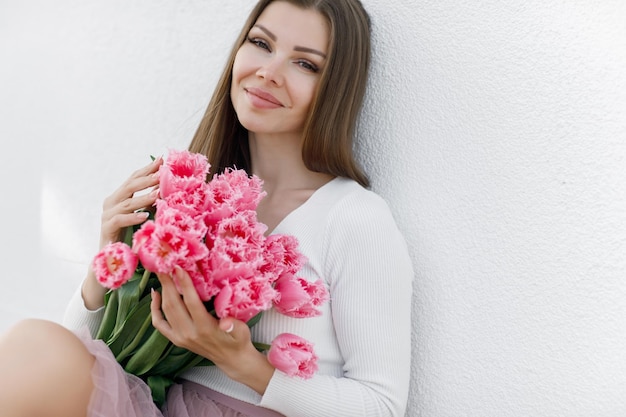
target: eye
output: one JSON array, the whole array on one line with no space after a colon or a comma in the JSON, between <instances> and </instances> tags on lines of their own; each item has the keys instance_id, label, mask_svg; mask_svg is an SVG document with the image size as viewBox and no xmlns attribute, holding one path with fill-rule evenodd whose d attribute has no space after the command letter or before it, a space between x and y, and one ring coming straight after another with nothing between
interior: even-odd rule
<instances>
[{"instance_id":1,"label":"eye","mask_svg":"<svg viewBox=\"0 0 626 417\"><path fill-rule=\"evenodd\" d=\"M306 60L299 60L295 62L301 67L306 70L315 73L319 72L319 68L314 64Z\"/></svg>"},{"instance_id":2,"label":"eye","mask_svg":"<svg viewBox=\"0 0 626 417\"><path fill-rule=\"evenodd\" d=\"M259 48L261 48L270 51L270 48L268 43L264 40L260 38L256 38L248 37L247 40L254 45Z\"/></svg>"}]
</instances>

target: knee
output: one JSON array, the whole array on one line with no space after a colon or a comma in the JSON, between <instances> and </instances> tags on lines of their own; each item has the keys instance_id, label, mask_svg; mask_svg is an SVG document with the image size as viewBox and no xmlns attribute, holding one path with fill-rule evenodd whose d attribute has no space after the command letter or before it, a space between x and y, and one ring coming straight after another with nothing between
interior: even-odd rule
<instances>
[{"instance_id":1,"label":"knee","mask_svg":"<svg viewBox=\"0 0 626 417\"><path fill-rule=\"evenodd\" d=\"M9 404L16 410L30 410L19 415L41 415L39 407L44 404L51 410L64 410L73 407L84 413L91 390L91 371L94 359L82 342L74 333L59 324L49 321L37 319L27 319L14 324L0 339L0 404ZM58 412L50 415L81 415L79 414Z\"/></svg>"},{"instance_id":2,"label":"knee","mask_svg":"<svg viewBox=\"0 0 626 417\"><path fill-rule=\"evenodd\" d=\"M7 332L2 335L3 340L29 334L37 331L38 330L53 329L60 325L57 323L48 320L35 318L27 318L16 322L8 328Z\"/></svg>"},{"instance_id":3,"label":"knee","mask_svg":"<svg viewBox=\"0 0 626 417\"><path fill-rule=\"evenodd\" d=\"M59 324L51 321L40 319L33 319L29 318L17 322L11 326L5 334L0 337L0 347L13 346L20 346L26 349L30 349L34 347L43 349L47 346L53 345L57 342L71 338L69 331Z\"/></svg>"},{"instance_id":4,"label":"knee","mask_svg":"<svg viewBox=\"0 0 626 417\"><path fill-rule=\"evenodd\" d=\"M60 367L66 360L75 361L89 361L91 356L83 344L74 333L61 325L51 321L39 319L25 319L14 324L0 339L0 363L5 367L13 367L18 364L30 367L37 366L41 370L46 367Z\"/></svg>"},{"instance_id":5,"label":"knee","mask_svg":"<svg viewBox=\"0 0 626 417\"><path fill-rule=\"evenodd\" d=\"M34 343L36 340L42 337L40 330L47 328L52 328L56 325L54 323L39 319L24 319L13 324L5 333L0 336L0 353L6 352L7 349L13 349L19 346L25 346Z\"/></svg>"}]
</instances>

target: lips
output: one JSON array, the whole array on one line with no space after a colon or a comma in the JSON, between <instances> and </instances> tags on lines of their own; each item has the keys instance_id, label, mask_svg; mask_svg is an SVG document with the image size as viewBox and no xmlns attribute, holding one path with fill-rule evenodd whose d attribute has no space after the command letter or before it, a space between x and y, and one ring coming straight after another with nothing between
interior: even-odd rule
<instances>
[{"instance_id":1,"label":"lips","mask_svg":"<svg viewBox=\"0 0 626 417\"><path fill-rule=\"evenodd\" d=\"M272 105L278 107L285 107L279 100L269 93L261 89L252 87L250 88L245 88L246 93L251 96L252 99L256 101L259 99L263 102L267 102L268 105Z\"/></svg>"}]
</instances>

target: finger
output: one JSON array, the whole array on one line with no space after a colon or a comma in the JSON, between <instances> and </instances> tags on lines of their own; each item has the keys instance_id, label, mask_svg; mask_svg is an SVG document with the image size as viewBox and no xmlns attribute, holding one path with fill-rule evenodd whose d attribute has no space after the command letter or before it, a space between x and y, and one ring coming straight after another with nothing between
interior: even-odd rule
<instances>
[{"instance_id":1,"label":"finger","mask_svg":"<svg viewBox=\"0 0 626 417\"><path fill-rule=\"evenodd\" d=\"M161 300L162 298L161 307L167 314L174 315L177 310L179 311L184 309L186 313L186 309L176 284L175 283L170 275L166 274L156 274L161 284Z\"/></svg>"},{"instance_id":2,"label":"finger","mask_svg":"<svg viewBox=\"0 0 626 417\"><path fill-rule=\"evenodd\" d=\"M180 291L183 298L187 298L190 300L198 296L194 286L188 273L184 270L177 264L174 268L174 273L172 279L176 284Z\"/></svg>"},{"instance_id":3,"label":"finger","mask_svg":"<svg viewBox=\"0 0 626 417\"><path fill-rule=\"evenodd\" d=\"M160 157L149 164L138 170L132 173L130 177L116 190L105 200L104 205L105 210L115 206L125 200L132 197L137 192L156 186L159 180L158 171L163 162L162 158Z\"/></svg>"},{"instance_id":4,"label":"finger","mask_svg":"<svg viewBox=\"0 0 626 417\"><path fill-rule=\"evenodd\" d=\"M186 302L181 294L179 286L171 275L163 274L156 274L162 286L162 300L161 307L171 325L175 327L189 326L193 327L193 317Z\"/></svg>"},{"instance_id":5,"label":"finger","mask_svg":"<svg viewBox=\"0 0 626 417\"><path fill-rule=\"evenodd\" d=\"M158 273L159 274L156 274L158 279L161 284L163 291L168 291L169 293L172 288L177 291L176 288L175 284L170 275L166 274L162 274Z\"/></svg>"},{"instance_id":6,"label":"finger","mask_svg":"<svg viewBox=\"0 0 626 417\"><path fill-rule=\"evenodd\" d=\"M143 167L138 169L131 174L129 178L131 182L136 179L140 178L144 178L154 176L153 174L157 173L160 167L163 163L163 158L160 156L148 164Z\"/></svg>"},{"instance_id":7,"label":"finger","mask_svg":"<svg viewBox=\"0 0 626 417\"><path fill-rule=\"evenodd\" d=\"M246 323L232 317L224 317L218 321L218 329L223 332L221 340L227 340L230 342L236 342L237 344L244 345L251 341L251 334L250 329Z\"/></svg>"},{"instance_id":8,"label":"finger","mask_svg":"<svg viewBox=\"0 0 626 417\"><path fill-rule=\"evenodd\" d=\"M202 319L206 319L206 316L213 318L207 311L203 303L198 294L189 274L179 266L175 267L174 275L178 288L183 297L183 300L192 318Z\"/></svg>"},{"instance_id":9,"label":"finger","mask_svg":"<svg viewBox=\"0 0 626 417\"><path fill-rule=\"evenodd\" d=\"M163 158L162 156L158 156L152 161L144 166L145 167L140 168L134 172L131 176L139 176L137 177L148 175L152 173L156 172L163 163Z\"/></svg>"},{"instance_id":10,"label":"finger","mask_svg":"<svg viewBox=\"0 0 626 417\"><path fill-rule=\"evenodd\" d=\"M155 172L154 176L128 180L112 194L103 201L103 212L107 212L113 210L130 212L131 211L150 206L158 196L158 189L156 188L158 184L158 176ZM141 194L140 193L150 188L153 187L152 191Z\"/></svg>"},{"instance_id":11,"label":"finger","mask_svg":"<svg viewBox=\"0 0 626 417\"><path fill-rule=\"evenodd\" d=\"M193 321L171 277L166 274L156 274L161 284L161 294L156 296L160 302L159 312L156 313L156 320L153 315L153 325L156 321L155 327L165 336L176 345L184 347L190 336L195 334ZM157 308L156 304L153 308ZM161 319L164 315L165 319Z\"/></svg>"},{"instance_id":12,"label":"finger","mask_svg":"<svg viewBox=\"0 0 626 417\"><path fill-rule=\"evenodd\" d=\"M147 220L149 215L149 211L132 211L134 212L126 213L108 214L109 218L107 218L107 215L103 214L100 239L100 245L102 246L110 242L121 240L125 228L141 224Z\"/></svg>"},{"instance_id":13,"label":"finger","mask_svg":"<svg viewBox=\"0 0 626 417\"><path fill-rule=\"evenodd\" d=\"M134 225L139 224L146 220L149 215L149 211L136 211L132 210L127 212L115 212L111 211L107 213L103 213L102 220L102 225L103 233L111 233L117 231L121 228Z\"/></svg>"},{"instance_id":14,"label":"finger","mask_svg":"<svg viewBox=\"0 0 626 417\"><path fill-rule=\"evenodd\" d=\"M165 318L161 310L161 296L159 292L152 289L151 292L151 301L150 306L152 321L153 326L160 332L165 336L168 337L168 335L171 331L171 327Z\"/></svg>"},{"instance_id":15,"label":"finger","mask_svg":"<svg viewBox=\"0 0 626 417\"><path fill-rule=\"evenodd\" d=\"M154 189L148 193L133 196L121 201L111 208L111 212L116 212L129 213L141 209L146 209L152 207L156 201L159 196L159 189Z\"/></svg>"},{"instance_id":16,"label":"finger","mask_svg":"<svg viewBox=\"0 0 626 417\"><path fill-rule=\"evenodd\" d=\"M236 324L236 320L230 317L227 317L220 319L218 326L220 329L226 333L231 333L235 330Z\"/></svg>"},{"instance_id":17,"label":"finger","mask_svg":"<svg viewBox=\"0 0 626 417\"><path fill-rule=\"evenodd\" d=\"M103 204L103 209L101 218L103 225L103 232L113 232L122 227L137 224L146 219L140 215L133 217L124 216L142 209L148 211L153 207L159 195L159 191L157 187L150 192L142 195L134 196L129 191L128 195L120 200L119 191L108 197Z\"/></svg>"}]
</instances>

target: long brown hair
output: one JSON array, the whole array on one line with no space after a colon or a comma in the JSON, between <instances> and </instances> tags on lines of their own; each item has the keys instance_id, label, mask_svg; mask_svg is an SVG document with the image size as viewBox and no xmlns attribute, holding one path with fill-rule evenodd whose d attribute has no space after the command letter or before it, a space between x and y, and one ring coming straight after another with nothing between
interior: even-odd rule
<instances>
[{"instance_id":1,"label":"long brown hair","mask_svg":"<svg viewBox=\"0 0 626 417\"><path fill-rule=\"evenodd\" d=\"M246 39L250 30L266 7L274 1L285 1L304 9L315 9L327 19L330 30L330 45L326 62L304 128L302 154L305 165L310 170L353 179L365 187L369 185L368 179L353 157L353 135L365 93L370 60L370 19L359 0L260 0L251 12L234 45L210 102L189 147L190 151L206 154L211 165L211 173L221 172L229 166L250 170L250 158L247 130L239 123L230 98L233 65L237 52Z\"/></svg>"}]
</instances>

